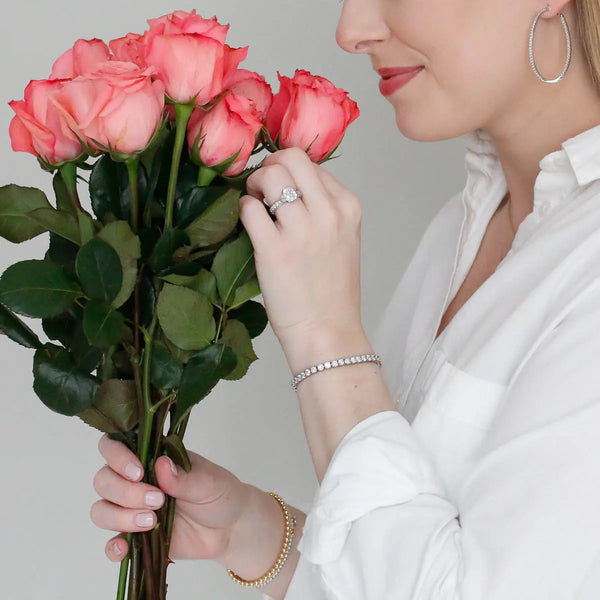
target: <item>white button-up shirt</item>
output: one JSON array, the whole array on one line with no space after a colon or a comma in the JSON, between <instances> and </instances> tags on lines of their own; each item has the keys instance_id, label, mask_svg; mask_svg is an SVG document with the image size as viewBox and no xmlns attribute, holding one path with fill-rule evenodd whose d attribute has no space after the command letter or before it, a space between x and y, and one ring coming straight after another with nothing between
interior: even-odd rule
<instances>
[{"instance_id":1,"label":"white button-up shirt","mask_svg":"<svg viewBox=\"0 0 600 600\"><path fill-rule=\"evenodd\" d=\"M563 142L561 149L543 157L535 184L533 211L521 222L510 250L493 273L466 302L436 340L435 336L443 314L471 268L488 223L508 188L499 159L489 135L480 130L466 135L466 187L447 201L428 226L380 322L372 346L382 355L384 376L399 410L382 411L358 423L341 441L316 492L299 545L301 557L285 600L599 600L600 596L600 124Z\"/></svg>"}]
</instances>

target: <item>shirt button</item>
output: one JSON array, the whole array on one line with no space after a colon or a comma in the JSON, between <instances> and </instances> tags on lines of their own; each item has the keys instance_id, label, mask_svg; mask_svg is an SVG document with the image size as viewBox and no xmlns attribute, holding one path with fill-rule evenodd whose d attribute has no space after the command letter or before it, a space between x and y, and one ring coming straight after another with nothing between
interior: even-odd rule
<instances>
[{"instance_id":1,"label":"shirt button","mask_svg":"<svg viewBox=\"0 0 600 600\"><path fill-rule=\"evenodd\" d=\"M541 203L540 208L540 214L543 216L547 214L550 208L550 203L549 201L545 201Z\"/></svg>"}]
</instances>

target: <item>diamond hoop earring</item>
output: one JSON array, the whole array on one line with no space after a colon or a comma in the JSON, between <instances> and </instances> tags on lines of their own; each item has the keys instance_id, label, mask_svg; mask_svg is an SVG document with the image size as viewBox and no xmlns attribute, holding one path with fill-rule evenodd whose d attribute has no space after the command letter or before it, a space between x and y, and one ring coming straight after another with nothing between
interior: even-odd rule
<instances>
[{"instance_id":1,"label":"diamond hoop earring","mask_svg":"<svg viewBox=\"0 0 600 600\"><path fill-rule=\"evenodd\" d=\"M569 66L571 57L571 42L569 30L565 19L562 13L559 14L565 32L567 43L567 57L565 65L561 74L556 79L546 79L540 74L535 64L533 53L533 44L534 32L540 17L544 12L551 9L550 5L548 5L540 11L535 18L530 32L529 41L529 56L531 67L538 78L545 83L555 83L563 79Z\"/></svg>"}]
</instances>

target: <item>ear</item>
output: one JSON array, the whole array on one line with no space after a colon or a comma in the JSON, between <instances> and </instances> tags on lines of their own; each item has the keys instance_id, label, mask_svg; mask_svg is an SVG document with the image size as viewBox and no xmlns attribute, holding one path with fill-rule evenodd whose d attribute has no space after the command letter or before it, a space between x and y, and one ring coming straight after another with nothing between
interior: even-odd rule
<instances>
[{"instance_id":1,"label":"ear","mask_svg":"<svg viewBox=\"0 0 600 600\"><path fill-rule=\"evenodd\" d=\"M547 3L551 8L543 13L542 12L541 18L549 19L555 17L563 11L565 7L574 0L553 0Z\"/></svg>"}]
</instances>

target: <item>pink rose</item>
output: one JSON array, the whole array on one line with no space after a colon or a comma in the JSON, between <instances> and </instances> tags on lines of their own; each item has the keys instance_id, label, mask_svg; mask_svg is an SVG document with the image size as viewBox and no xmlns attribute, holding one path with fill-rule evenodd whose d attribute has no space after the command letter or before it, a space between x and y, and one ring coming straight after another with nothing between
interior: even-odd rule
<instances>
[{"instance_id":1,"label":"pink rose","mask_svg":"<svg viewBox=\"0 0 600 600\"><path fill-rule=\"evenodd\" d=\"M61 80L40 80L30 82L25 90L23 101L11 101L9 104L16 114L10 125L9 132L13 150L27 152L38 156L44 161L52 165L57 165L77 158L84 153L83 147L69 127L67 120L50 99L66 84Z\"/></svg>"},{"instance_id":2,"label":"pink rose","mask_svg":"<svg viewBox=\"0 0 600 600\"><path fill-rule=\"evenodd\" d=\"M223 44L213 38L198 34L173 34L150 36L146 50L146 63L156 68L156 77L164 83L166 95L175 103L187 104L193 101L198 105L207 104L222 91L224 50Z\"/></svg>"},{"instance_id":3,"label":"pink rose","mask_svg":"<svg viewBox=\"0 0 600 600\"><path fill-rule=\"evenodd\" d=\"M131 155L146 148L161 121L164 107L164 88L161 82L152 80L153 69L142 70L133 63L111 61L105 63L93 74L86 77L79 77L65 84L55 98L55 103L70 120L71 126L88 139L92 147Z\"/></svg>"},{"instance_id":4,"label":"pink rose","mask_svg":"<svg viewBox=\"0 0 600 600\"><path fill-rule=\"evenodd\" d=\"M234 69L226 73L223 83L224 89L230 90L235 94L247 97L254 102L256 107L263 121L273 101L273 93L271 87L265 80L263 76L251 71L243 69Z\"/></svg>"},{"instance_id":5,"label":"pink rose","mask_svg":"<svg viewBox=\"0 0 600 600\"><path fill-rule=\"evenodd\" d=\"M230 176L237 175L243 171L256 145L256 137L263 125L260 114L256 109L254 103L246 97L230 93L225 96L208 112L198 108L192 114L188 127L187 137L190 150L193 155L195 149L199 151L200 160L205 165L213 167L232 157L236 152L240 151L239 155L223 174Z\"/></svg>"},{"instance_id":6,"label":"pink rose","mask_svg":"<svg viewBox=\"0 0 600 600\"><path fill-rule=\"evenodd\" d=\"M71 79L80 75L86 75L96 70L97 66L106 61L110 60L110 52L108 47L103 41L98 39L86 40L81 39L76 41L73 47L61 55L55 62L52 68L50 79Z\"/></svg>"},{"instance_id":7,"label":"pink rose","mask_svg":"<svg viewBox=\"0 0 600 600\"><path fill-rule=\"evenodd\" d=\"M180 11L176 11L158 18L147 20L150 26L149 37L156 35L191 34L200 34L214 39L224 44L230 26L219 24L216 18L206 19L197 14L195 9L190 12Z\"/></svg>"},{"instance_id":8,"label":"pink rose","mask_svg":"<svg viewBox=\"0 0 600 600\"><path fill-rule=\"evenodd\" d=\"M128 33L125 37L115 39L109 42L109 46L114 56L114 60L126 62L131 62L142 68L146 68L145 57L145 51L146 33L142 35L135 33Z\"/></svg>"},{"instance_id":9,"label":"pink rose","mask_svg":"<svg viewBox=\"0 0 600 600\"><path fill-rule=\"evenodd\" d=\"M270 136L274 142L279 134L279 148L299 147L307 151L313 162L319 162L339 145L347 128L360 114L357 104L347 96L347 92L336 87L328 80L322 77L314 76L304 70L296 70L293 79L278 74L281 90L275 95L265 123Z\"/></svg>"}]
</instances>

